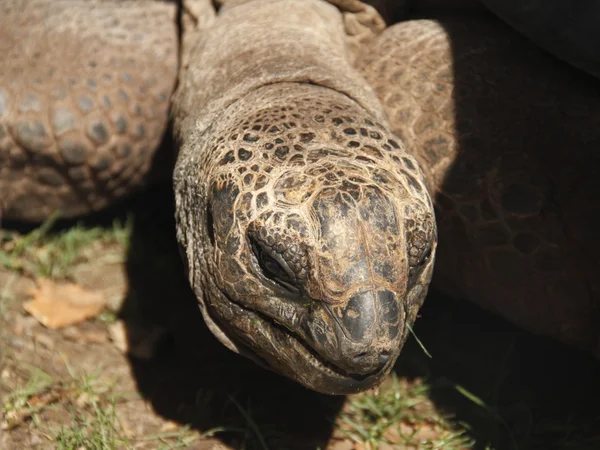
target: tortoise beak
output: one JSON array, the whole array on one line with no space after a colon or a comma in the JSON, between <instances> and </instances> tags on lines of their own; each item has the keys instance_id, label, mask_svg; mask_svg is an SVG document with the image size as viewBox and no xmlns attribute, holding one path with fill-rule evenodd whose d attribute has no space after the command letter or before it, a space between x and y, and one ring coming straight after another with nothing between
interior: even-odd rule
<instances>
[{"instance_id":1,"label":"tortoise beak","mask_svg":"<svg viewBox=\"0 0 600 450\"><path fill-rule=\"evenodd\" d=\"M398 309L396 297L393 292L386 290L374 291L368 290L357 294L351 297L346 306L341 312L341 317L334 316L336 320L336 326L335 330L338 342L338 352L336 364L350 374L365 375L381 371L401 344L395 341L399 327Z\"/></svg>"},{"instance_id":2,"label":"tortoise beak","mask_svg":"<svg viewBox=\"0 0 600 450\"><path fill-rule=\"evenodd\" d=\"M309 343L322 358L350 376L366 377L382 372L391 366L400 352L404 335L404 310L400 308L398 296L389 290L364 290L351 296L343 306L323 304L312 312L312 317L307 321Z\"/></svg>"}]
</instances>

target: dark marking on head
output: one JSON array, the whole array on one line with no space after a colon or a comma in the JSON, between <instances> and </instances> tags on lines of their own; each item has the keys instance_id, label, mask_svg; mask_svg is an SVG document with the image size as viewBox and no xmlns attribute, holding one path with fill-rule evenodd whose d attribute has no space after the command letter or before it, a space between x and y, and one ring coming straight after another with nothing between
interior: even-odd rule
<instances>
[{"instance_id":1,"label":"dark marking on head","mask_svg":"<svg viewBox=\"0 0 600 450\"><path fill-rule=\"evenodd\" d=\"M222 166L235 162L235 156L233 151L231 150L227 152L224 157L220 160L219 165Z\"/></svg>"},{"instance_id":2,"label":"dark marking on head","mask_svg":"<svg viewBox=\"0 0 600 450\"><path fill-rule=\"evenodd\" d=\"M289 151L289 147L287 146L280 146L276 148L275 152L275 156L279 159L283 160L288 155Z\"/></svg>"},{"instance_id":3,"label":"dark marking on head","mask_svg":"<svg viewBox=\"0 0 600 450\"><path fill-rule=\"evenodd\" d=\"M261 193L257 195L256 201L256 205L257 209L261 209L268 205L268 196L265 192L261 192Z\"/></svg>"},{"instance_id":4,"label":"dark marking on head","mask_svg":"<svg viewBox=\"0 0 600 450\"><path fill-rule=\"evenodd\" d=\"M362 341L366 332L373 326L375 319L375 310L376 306L374 297L372 291L366 291L351 297L342 312L341 323L344 328L345 334L352 340L356 342Z\"/></svg>"},{"instance_id":5,"label":"dark marking on head","mask_svg":"<svg viewBox=\"0 0 600 450\"><path fill-rule=\"evenodd\" d=\"M241 148L239 149L238 150L238 157L240 160L241 161L247 161L251 158L253 154L252 152L245 149L246 148Z\"/></svg>"},{"instance_id":6,"label":"dark marking on head","mask_svg":"<svg viewBox=\"0 0 600 450\"><path fill-rule=\"evenodd\" d=\"M312 132L307 132L305 133L300 133L300 138L301 142L306 143L310 142L315 138L315 134Z\"/></svg>"}]
</instances>

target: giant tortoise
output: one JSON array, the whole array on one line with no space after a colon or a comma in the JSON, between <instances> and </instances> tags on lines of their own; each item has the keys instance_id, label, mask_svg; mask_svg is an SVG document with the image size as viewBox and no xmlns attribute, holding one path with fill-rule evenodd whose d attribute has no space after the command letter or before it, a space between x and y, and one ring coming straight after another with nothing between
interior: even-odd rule
<instances>
[{"instance_id":1,"label":"giant tortoise","mask_svg":"<svg viewBox=\"0 0 600 450\"><path fill-rule=\"evenodd\" d=\"M388 29L374 7L356 0L185 0L180 4L148 0L14 0L0 3L0 210L4 218L38 222L57 209L68 218L101 209L151 182L150 171L170 116L178 151L173 176L178 239L191 284L208 327L225 346L318 391L333 394L357 392L377 385L391 370L426 295L437 255L434 285L454 295L463 296L525 328L598 354L599 320L598 242L593 215L599 203L600 85L598 81L598 7L591 1L573 7L562 1L483 2L527 37L522 36L474 1L372 2L400 21Z\"/></svg>"}]
</instances>

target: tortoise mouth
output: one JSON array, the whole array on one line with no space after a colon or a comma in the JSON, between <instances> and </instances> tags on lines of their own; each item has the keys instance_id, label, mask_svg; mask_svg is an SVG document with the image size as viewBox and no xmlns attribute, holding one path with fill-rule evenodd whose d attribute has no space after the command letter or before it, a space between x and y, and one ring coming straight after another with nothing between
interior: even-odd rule
<instances>
[{"instance_id":1,"label":"tortoise mouth","mask_svg":"<svg viewBox=\"0 0 600 450\"><path fill-rule=\"evenodd\" d=\"M381 372L380 369L364 374L355 374L347 372L322 356L303 339L295 333L272 320L268 317L259 312L254 310L249 310L265 322L279 333L283 334L294 341L298 345L298 349L303 351L304 356L312 361L321 365L323 369L330 371L337 375L353 379L360 382Z\"/></svg>"},{"instance_id":2,"label":"tortoise mouth","mask_svg":"<svg viewBox=\"0 0 600 450\"><path fill-rule=\"evenodd\" d=\"M362 391L377 385L390 370L394 363L394 359L378 369L366 374L353 374L346 371L331 362L318 353L310 344L296 333L280 324L270 317L256 310L241 305L224 292L221 291L226 299L240 309L242 314L249 316L252 322L257 326L268 328L272 340L270 347L295 351L302 361L297 369L285 362L291 360L287 358L276 358L265 352L257 351L255 347L248 345L248 341L238 334L236 327L217 319L218 327L236 344L242 355L251 359L261 366L265 368L287 376L316 391L329 394L344 394ZM307 368L313 373L300 373ZM299 357L292 360L298 362Z\"/></svg>"}]
</instances>

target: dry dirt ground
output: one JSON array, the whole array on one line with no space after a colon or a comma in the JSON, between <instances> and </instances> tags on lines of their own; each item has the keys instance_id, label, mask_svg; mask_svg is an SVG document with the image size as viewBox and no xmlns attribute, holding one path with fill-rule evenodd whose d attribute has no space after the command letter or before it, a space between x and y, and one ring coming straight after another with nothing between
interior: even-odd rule
<instances>
[{"instance_id":1,"label":"dry dirt ground","mask_svg":"<svg viewBox=\"0 0 600 450\"><path fill-rule=\"evenodd\" d=\"M535 338L463 301L431 294L414 329L421 343L411 338L397 364L395 372L380 390L346 398L317 395L226 350L206 329L184 277L175 243L170 189L158 187L120 207L79 224L61 222L42 232L5 223L0 233L0 311L2 323L3 362L0 376L3 412L1 423L0 447L4 449L279 449L351 450L356 449L600 449L600 365L595 360L543 339ZM80 299L90 295L103 298L108 308L88 320L56 330L47 328L25 310L31 299L47 300L51 310L65 291L51 292L67 285Z\"/></svg>"}]
</instances>

